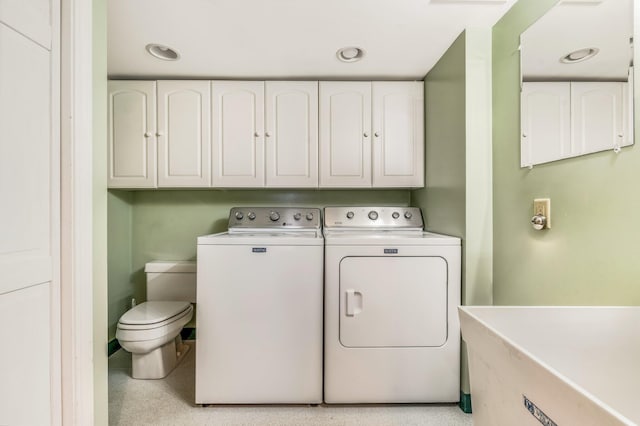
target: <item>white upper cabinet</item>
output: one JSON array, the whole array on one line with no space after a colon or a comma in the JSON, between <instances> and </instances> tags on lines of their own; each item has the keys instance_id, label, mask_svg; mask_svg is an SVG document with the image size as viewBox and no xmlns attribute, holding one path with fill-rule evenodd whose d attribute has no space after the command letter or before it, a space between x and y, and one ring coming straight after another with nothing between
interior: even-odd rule
<instances>
[{"instance_id":1,"label":"white upper cabinet","mask_svg":"<svg viewBox=\"0 0 640 426\"><path fill-rule=\"evenodd\" d=\"M533 164L538 164L572 156L570 129L570 83L539 82L523 83L521 99L521 166L526 167Z\"/></svg>"},{"instance_id":2,"label":"white upper cabinet","mask_svg":"<svg viewBox=\"0 0 640 426\"><path fill-rule=\"evenodd\" d=\"M320 82L319 95L320 149L320 187L371 187L371 82Z\"/></svg>"},{"instance_id":3,"label":"white upper cabinet","mask_svg":"<svg viewBox=\"0 0 640 426\"><path fill-rule=\"evenodd\" d=\"M265 133L266 187L318 187L318 82L289 82L267 81L265 88L265 115L266 129Z\"/></svg>"},{"instance_id":4,"label":"white upper cabinet","mask_svg":"<svg viewBox=\"0 0 640 426\"><path fill-rule=\"evenodd\" d=\"M242 188L297 188L420 187L424 185L424 168L423 82L223 81L180 80L176 81L109 81L109 188L197 187Z\"/></svg>"},{"instance_id":5,"label":"white upper cabinet","mask_svg":"<svg viewBox=\"0 0 640 426\"><path fill-rule=\"evenodd\" d=\"M373 154L372 187L419 187L424 185L424 125L424 105L423 82L372 82L373 133Z\"/></svg>"},{"instance_id":6,"label":"white upper cabinet","mask_svg":"<svg viewBox=\"0 0 640 426\"><path fill-rule=\"evenodd\" d=\"M214 187L264 187L264 82L250 81L213 81L211 85L212 95L212 183Z\"/></svg>"},{"instance_id":7,"label":"white upper cabinet","mask_svg":"<svg viewBox=\"0 0 640 426\"><path fill-rule=\"evenodd\" d=\"M633 132L630 108L630 97L628 91L631 86L626 82L525 82L522 89L521 104L521 166L525 167L600 151L614 149L633 144Z\"/></svg>"},{"instance_id":8,"label":"white upper cabinet","mask_svg":"<svg viewBox=\"0 0 640 426\"><path fill-rule=\"evenodd\" d=\"M158 187L207 187L211 185L211 177L210 98L210 83L206 81L159 81L157 85L158 103L158 130L156 134L158 145Z\"/></svg>"},{"instance_id":9,"label":"white upper cabinet","mask_svg":"<svg viewBox=\"0 0 640 426\"><path fill-rule=\"evenodd\" d=\"M419 187L424 185L424 145L423 82L320 82L320 187Z\"/></svg>"},{"instance_id":10,"label":"white upper cabinet","mask_svg":"<svg viewBox=\"0 0 640 426\"><path fill-rule=\"evenodd\" d=\"M571 82L571 104L572 115L571 126L573 142L578 153L587 153L600 151L628 145L627 141L628 137L623 125L626 121L625 104L623 97L623 86L627 83L617 82Z\"/></svg>"},{"instance_id":11,"label":"white upper cabinet","mask_svg":"<svg viewBox=\"0 0 640 426\"><path fill-rule=\"evenodd\" d=\"M108 186L112 188L152 188L156 186L156 83L151 81L108 81Z\"/></svg>"}]
</instances>

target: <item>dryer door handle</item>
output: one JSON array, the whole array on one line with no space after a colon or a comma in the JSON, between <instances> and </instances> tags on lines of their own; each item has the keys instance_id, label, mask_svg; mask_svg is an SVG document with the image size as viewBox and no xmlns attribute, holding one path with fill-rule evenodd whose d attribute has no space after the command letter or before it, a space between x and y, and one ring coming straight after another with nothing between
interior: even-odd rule
<instances>
[{"instance_id":1,"label":"dryer door handle","mask_svg":"<svg viewBox=\"0 0 640 426\"><path fill-rule=\"evenodd\" d=\"M353 289L347 289L345 293L346 295L346 315L353 317L361 312L362 312L363 300L362 293L357 291Z\"/></svg>"}]
</instances>

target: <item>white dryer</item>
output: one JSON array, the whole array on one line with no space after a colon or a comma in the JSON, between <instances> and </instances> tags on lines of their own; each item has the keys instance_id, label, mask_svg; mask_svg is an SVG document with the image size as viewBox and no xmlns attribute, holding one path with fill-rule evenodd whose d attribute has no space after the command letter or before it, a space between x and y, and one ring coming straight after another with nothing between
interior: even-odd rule
<instances>
[{"instance_id":1,"label":"white dryer","mask_svg":"<svg viewBox=\"0 0 640 426\"><path fill-rule=\"evenodd\" d=\"M256 208L233 208L230 213L228 232L198 237L197 297L196 404L322 403L323 258L323 240L320 227L320 210L308 208Z\"/></svg>"},{"instance_id":2,"label":"white dryer","mask_svg":"<svg viewBox=\"0 0 640 426\"><path fill-rule=\"evenodd\" d=\"M460 302L461 247L459 238L424 232L420 209L403 207L326 207L324 213L325 257L325 322L324 397L326 403L427 403L460 401L460 332L456 309Z\"/></svg>"}]
</instances>

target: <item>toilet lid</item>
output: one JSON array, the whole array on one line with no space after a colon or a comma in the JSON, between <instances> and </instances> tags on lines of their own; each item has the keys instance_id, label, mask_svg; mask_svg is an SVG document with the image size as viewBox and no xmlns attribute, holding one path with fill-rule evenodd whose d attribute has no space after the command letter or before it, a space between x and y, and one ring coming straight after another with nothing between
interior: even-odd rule
<instances>
[{"instance_id":1,"label":"toilet lid","mask_svg":"<svg viewBox=\"0 0 640 426\"><path fill-rule=\"evenodd\" d=\"M119 321L120 324L135 325L149 325L159 323L182 313L190 307L190 303L182 301L149 301L137 305L122 316Z\"/></svg>"}]
</instances>

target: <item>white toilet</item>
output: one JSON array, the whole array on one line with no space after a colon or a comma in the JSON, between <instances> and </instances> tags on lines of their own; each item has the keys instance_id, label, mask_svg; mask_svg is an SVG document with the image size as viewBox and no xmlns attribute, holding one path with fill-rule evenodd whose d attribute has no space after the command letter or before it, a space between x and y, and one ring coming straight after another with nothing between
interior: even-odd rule
<instances>
[{"instance_id":1,"label":"white toilet","mask_svg":"<svg viewBox=\"0 0 640 426\"><path fill-rule=\"evenodd\" d=\"M125 350L132 353L132 377L138 379L159 379L167 376L184 356L190 347L182 343L180 333L183 328L193 317L193 305L196 301L196 263L192 261L154 261L146 264L145 271L147 278L147 301L132 308L121 317L117 325L116 338Z\"/></svg>"}]
</instances>

